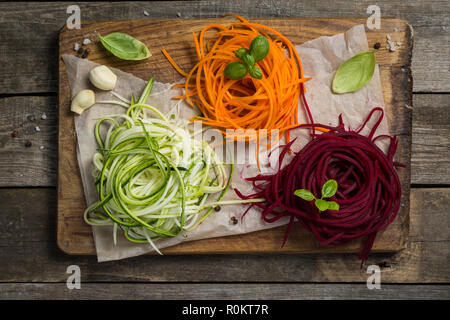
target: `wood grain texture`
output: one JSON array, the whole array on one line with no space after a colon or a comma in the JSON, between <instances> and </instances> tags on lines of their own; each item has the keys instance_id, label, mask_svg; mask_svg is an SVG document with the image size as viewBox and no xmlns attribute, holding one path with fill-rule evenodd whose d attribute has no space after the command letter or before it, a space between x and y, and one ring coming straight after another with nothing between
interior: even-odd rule
<instances>
[{"instance_id":1,"label":"wood grain texture","mask_svg":"<svg viewBox=\"0 0 450 320\"><path fill-rule=\"evenodd\" d=\"M450 96L433 95L426 95L414 96L413 127L412 163L411 164L412 177L417 177L412 179L413 183L424 184L450 184Z\"/></svg>"},{"instance_id":2,"label":"wood grain texture","mask_svg":"<svg viewBox=\"0 0 450 320\"><path fill-rule=\"evenodd\" d=\"M230 17L221 19L195 20L142 20L107 22L84 22L82 30L70 30L63 28L60 34L60 54L73 54L73 43L87 37L94 40L89 46L90 51L89 59L95 62L115 67L145 79L151 74L156 75L159 81L172 83L181 80L181 76L172 68L160 51L164 47L184 70L190 70L195 63L191 37L193 32L198 33L205 25L213 23L226 24L236 19ZM377 53L377 63L379 64L387 117L392 134L398 135L400 142L396 156L396 160L407 165L406 169L399 170L399 176L402 183L402 204L396 220L385 230L378 233L372 251L397 251L405 248L409 227L409 207L411 136L411 109L406 106L412 106L412 86L410 69L412 46L412 30L406 22L400 19L382 19L383 23L398 29L396 36L403 44L401 49L393 53L381 48ZM58 246L65 252L71 254L96 254L90 227L84 222L81 214L86 208L76 154L76 135L70 105L71 98L65 66L59 57L59 84L58 187ZM163 250L166 254L249 253L347 252L360 251L365 239L358 239L341 246L329 246L321 247L311 234L302 228L294 228L285 247L279 248L286 227L284 227L249 234L187 242ZM325 35L332 35L344 32L353 26L366 23L364 19L256 19L255 22L271 26L297 44ZM105 34L124 30L144 42L153 54L151 58L140 62L120 60L104 49L99 42L96 33ZM368 31L367 35L370 47L385 38L381 31Z\"/></svg>"},{"instance_id":3,"label":"wood grain texture","mask_svg":"<svg viewBox=\"0 0 450 320\"><path fill-rule=\"evenodd\" d=\"M28 188L12 189L2 188L0 192L0 207L2 211L0 218L0 260L6 263L0 263L0 282L63 282L67 279L66 268L73 264L80 266L83 282L263 282L366 282L367 276L365 269L360 269L359 262L356 254L281 254L267 255L263 254L243 255L187 255L143 256L117 261L98 263L95 256L72 256L62 253L56 246L56 204L57 190L50 188L26 189ZM448 204L450 200L450 188L441 189L412 189L411 196L410 233L406 249L396 253L372 253L366 265L379 265L382 271L382 283L450 283L450 272L448 268L450 257L450 215L448 215Z\"/></svg>"},{"instance_id":4,"label":"wood grain texture","mask_svg":"<svg viewBox=\"0 0 450 320\"><path fill-rule=\"evenodd\" d=\"M43 299L70 299L99 300L103 299L114 300L173 300L225 300L229 301L238 300L312 300L323 299L338 300L342 299L369 300L379 299L388 300L425 300L432 299L445 300L450 299L450 285L424 285L420 286L410 285L387 285L381 284L381 290L368 290L366 284L357 285L345 284L322 284L318 285L308 284L223 284L219 286L215 284L136 284L110 283L102 284L82 283L80 290L68 290L65 283L59 284L20 284L0 284L0 299L30 299L34 300Z\"/></svg>"},{"instance_id":5,"label":"wood grain texture","mask_svg":"<svg viewBox=\"0 0 450 320\"><path fill-rule=\"evenodd\" d=\"M57 53L58 33L68 17L66 10L69 4L65 2L36 2L32 3L0 3L0 52L9 53L0 56L0 71L3 76L0 80L0 93L57 92ZM231 12L240 14L249 18L262 17L368 17L367 6L374 4L371 0L337 1L332 0L312 1L286 0L272 1L264 0L255 2L251 0L212 0L210 1L169 1L147 2L89 2L79 3L82 14L82 20L167 19L215 18ZM414 92L450 92L450 32L450 22L449 18L450 2L445 0L436 0L430 1L414 0L406 2L402 0L380 0L375 3L381 8L382 17L398 17L408 20L415 30L415 41L413 57ZM383 24L381 30L384 34L393 33L393 26ZM144 9L150 14L147 18L143 13Z\"/></svg>"},{"instance_id":6,"label":"wood grain texture","mask_svg":"<svg viewBox=\"0 0 450 320\"><path fill-rule=\"evenodd\" d=\"M0 98L0 186L51 186L56 184L57 138L57 116L56 97L23 96L21 97L14 97ZM12 136L13 131L17 131L17 137ZM27 142L31 142L31 146L27 147ZM46 119L41 119L45 113ZM37 126L40 131L36 130Z\"/></svg>"}]
</instances>

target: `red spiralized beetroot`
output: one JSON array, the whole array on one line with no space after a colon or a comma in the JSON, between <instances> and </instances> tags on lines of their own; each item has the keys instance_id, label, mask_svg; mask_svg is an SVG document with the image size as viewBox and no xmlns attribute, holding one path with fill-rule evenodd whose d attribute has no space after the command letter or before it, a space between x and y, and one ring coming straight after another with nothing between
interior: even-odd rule
<instances>
[{"instance_id":1,"label":"red spiralized beetroot","mask_svg":"<svg viewBox=\"0 0 450 320\"><path fill-rule=\"evenodd\" d=\"M339 127L334 127L318 124L304 125L300 127L329 129L329 132L317 135L313 132L311 141L297 153L291 162L281 169L281 165L286 154L295 140L284 146L280 153L278 173L270 175L259 175L245 179L253 183L256 193L244 196L238 189L234 189L241 199L264 198L264 202L252 204L243 215L254 205L262 209L262 218L267 222L274 222L285 216L289 216L290 220L283 241L284 246L294 221L298 221L318 239L321 245L338 245L360 237L367 236L365 243L359 254L361 265L367 260L375 239L377 232L387 227L395 218L400 207L401 185L394 166L404 166L392 161L398 144L397 138L385 135L373 136L384 115L383 108L374 108L358 131L345 131L341 115L339 119ZM336 211L328 210L320 213L313 201L308 202L293 194L296 189L308 189L317 197L321 197L321 188L328 179L335 179L338 183L337 194L328 200L336 201L341 208ZM382 114L367 137L358 134L377 110ZM375 141L381 138L391 139L387 155L375 145Z\"/></svg>"}]
</instances>

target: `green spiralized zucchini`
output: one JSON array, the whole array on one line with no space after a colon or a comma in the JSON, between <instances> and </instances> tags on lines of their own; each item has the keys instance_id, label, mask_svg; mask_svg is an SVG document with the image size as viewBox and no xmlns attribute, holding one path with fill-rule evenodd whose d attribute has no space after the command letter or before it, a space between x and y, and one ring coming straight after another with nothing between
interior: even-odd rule
<instances>
[{"instance_id":1,"label":"green spiralized zucchini","mask_svg":"<svg viewBox=\"0 0 450 320\"><path fill-rule=\"evenodd\" d=\"M177 236L198 226L220 202L229 187L233 170L233 164L225 165L207 142L194 139L192 130L188 130L189 121L167 117L156 108L144 103L151 92L153 81L152 77L141 96L136 102L133 97L130 102L115 94L121 101L104 101L104 103L115 103L127 108L127 113L104 117L99 120L95 128L95 135L99 148L93 159L95 179L99 200L88 207L84 213L84 219L88 224L98 226L113 225L113 239L117 243L117 230L121 229L128 240L139 243L149 242L155 250L160 253L154 242L158 239ZM102 126L107 126L106 134L101 134L100 130ZM146 110L152 112L157 117L148 117ZM242 201L228 201L225 203L239 203ZM226 166L230 166L228 177Z\"/></svg>"}]
</instances>

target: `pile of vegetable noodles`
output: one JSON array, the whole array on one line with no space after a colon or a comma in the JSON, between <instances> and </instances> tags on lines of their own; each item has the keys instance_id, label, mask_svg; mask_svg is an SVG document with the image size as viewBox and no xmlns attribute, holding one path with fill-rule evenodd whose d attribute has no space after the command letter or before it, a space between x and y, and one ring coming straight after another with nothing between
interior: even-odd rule
<instances>
[{"instance_id":1,"label":"pile of vegetable noodles","mask_svg":"<svg viewBox=\"0 0 450 320\"><path fill-rule=\"evenodd\" d=\"M271 140L270 129L279 129L279 134L277 140L285 134L289 143L289 130L298 124L298 102L300 94L304 91L303 84L310 78L304 78L300 58L294 46L287 38L277 31L265 25L250 22L240 16L230 15L238 18L239 22L233 23L227 27L217 24L208 25L202 29L198 38L194 32L195 48L199 62L187 73L180 69L163 48L162 52L177 71L186 78L185 83L178 86L185 88L185 95L176 98L185 99L192 106L197 106L203 115L195 118L205 124L215 126L224 133L229 129L267 129L266 138L274 144L276 140ZM268 39L268 47L259 49L268 53L262 60L258 61L259 52L253 54L254 69L262 71L253 73L251 67L248 72L241 80L233 80L226 76L225 70L227 66L234 63L239 66L246 48L251 48L252 40L261 35ZM205 33L211 29L219 29L214 38L205 42ZM249 138L248 134L244 137L236 135L235 140ZM306 104L308 116L313 119ZM272 38L269 33L277 37ZM258 136L263 133L256 132Z\"/></svg>"},{"instance_id":2,"label":"pile of vegetable noodles","mask_svg":"<svg viewBox=\"0 0 450 320\"><path fill-rule=\"evenodd\" d=\"M113 225L114 242L117 243L117 231L120 227L128 240L139 243L148 242L159 252L153 241L157 239L176 236L186 230L192 230L209 215L228 189L233 168L231 164L229 178L224 165L207 142L193 139L193 131L188 129L189 121L175 118L173 112L169 118L151 105L145 104L153 85L153 76L138 101L128 101L119 95L115 94L121 101L103 101L103 103L113 103L127 108L126 114L115 115L101 118L96 125L95 134L99 147L98 151L93 158L99 201L88 207L84 214L85 221L92 225ZM105 125L109 126L103 138L100 128ZM156 114L156 118L147 117L145 110ZM214 201L206 202L216 193Z\"/></svg>"},{"instance_id":3,"label":"pile of vegetable noodles","mask_svg":"<svg viewBox=\"0 0 450 320\"><path fill-rule=\"evenodd\" d=\"M262 218L268 222L273 222L288 215L290 221L283 241L284 245L295 218L303 227L312 232L322 245L338 245L359 237L368 236L359 256L363 263L367 259L374 242L377 232L388 226L395 218L400 207L401 185L394 166L404 166L393 161L398 142L396 138L385 135L374 137L374 133L381 122L384 114L382 108L374 108L363 125L356 131L345 131L341 116L339 127L334 127L318 124L299 126L309 128L322 128L330 131L315 136L304 148L297 153L291 162L281 169L281 164L293 141L284 147L280 154L278 173L271 175L259 175L249 178L257 192L251 195L244 195L235 189L236 193L243 199L254 199L263 198L264 202L251 204L262 209ZM367 137L358 134L377 110L382 114ZM328 193L326 186L330 179L337 181L337 188L328 195L332 201L325 201L319 198L321 193ZM382 138L391 139L387 155L375 145L375 141ZM310 190L310 195L305 194L304 190Z\"/></svg>"}]
</instances>

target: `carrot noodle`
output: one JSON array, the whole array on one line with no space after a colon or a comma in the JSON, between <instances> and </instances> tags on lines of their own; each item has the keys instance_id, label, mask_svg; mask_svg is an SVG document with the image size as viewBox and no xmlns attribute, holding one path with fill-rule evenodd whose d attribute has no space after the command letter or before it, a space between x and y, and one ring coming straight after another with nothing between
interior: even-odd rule
<instances>
[{"instance_id":1,"label":"carrot noodle","mask_svg":"<svg viewBox=\"0 0 450 320\"><path fill-rule=\"evenodd\" d=\"M266 129L265 139L269 140L268 148L286 134L287 143L290 141L289 132L298 123L298 103L300 96L304 91L304 83L312 78L304 78L300 58L294 46L285 36L268 26L251 22L237 15L230 15L240 20L226 27L218 24L211 24L203 28L198 36L194 33L194 45L198 61L188 73L183 71L163 48L162 52L176 71L186 78L184 85L176 85L185 89L185 95L173 98L180 99L185 99L190 106L198 108L203 113L192 121L200 121L204 124L217 127L224 135L227 129L255 129L258 133L253 136L247 136L234 135L234 140L247 140L260 139L260 129ZM249 48L252 41L258 35L264 35L269 41L269 53L264 59L256 63L262 71L262 80L255 79L248 75L241 80L229 80L224 75L224 69L229 63L240 60L235 56L234 51L240 48ZM205 40L205 33L212 29L217 30L214 39ZM279 129L278 140L271 140L271 129ZM309 122L313 122L308 106L304 103Z\"/></svg>"},{"instance_id":2,"label":"carrot noodle","mask_svg":"<svg viewBox=\"0 0 450 320\"><path fill-rule=\"evenodd\" d=\"M262 210L262 218L267 222L274 222L285 216L290 218L283 242L283 246L295 219L318 239L321 245L338 245L366 235L365 243L359 254L361 265L367 260L378 231L387 227L395 218L400 207L401 193L401 185L394 166L405 166L393 160L398 143L397 138L385 135L373 136L384 115L383 108L374 108L362 126L355 131L345 131L341 116L339 127L333 127L317 124L299 126L304 128L320 127L329 131L320 135L316 135L306 146L295 155L291 162L281 169L281 164L290 146L295 140L284 146L280 156L278 171L272 175L259 175L245 179L252 182L257 193L245 196L235 188L237 195L245 200L263 198L264 202L252 203L243 216L255 205ZM339 210L330 210L319 212L313 201L308 202L294 195L296 189L309 189L316 197L320 197L322 185L329 179L335 179L338 183L337 194L329 199L339 203ZM381 111L381 115L367 137L359 134L376 111ZM375 145L375 141L382 138L390 139L390 143L387 155Z\"/></svg>"}]
</instances>

